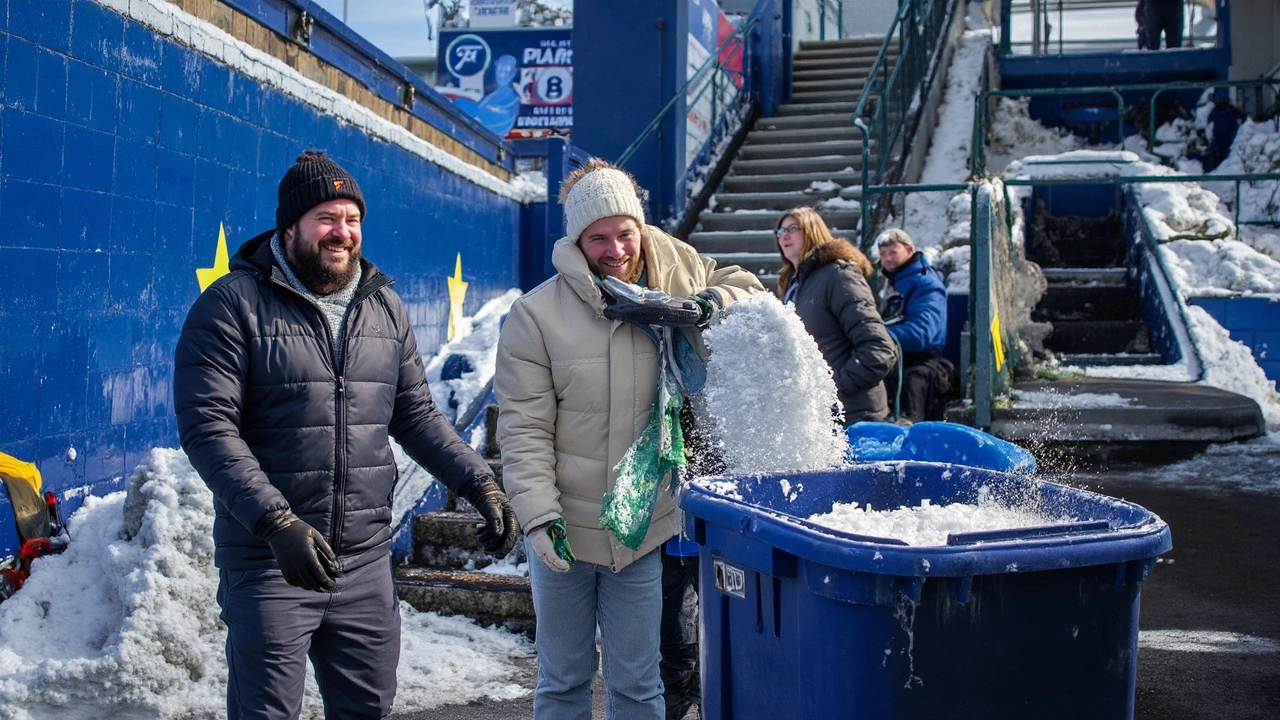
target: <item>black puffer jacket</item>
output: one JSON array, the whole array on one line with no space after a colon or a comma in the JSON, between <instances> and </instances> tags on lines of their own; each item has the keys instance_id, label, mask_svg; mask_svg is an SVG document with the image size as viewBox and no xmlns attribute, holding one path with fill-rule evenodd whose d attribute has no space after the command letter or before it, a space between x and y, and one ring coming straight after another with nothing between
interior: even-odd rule
<instances>
[{"instance_id":1,"label":"black puffer jacket","mask_svg":"<svg viewBox=\"0 0 1280 720\"><path fill-rule=\"evenodd\" d=\"M330 328L317 304L291 288L272 256L269 231L243 244L230 263L230 272L204 291L190 310L176 348L174 397L182 448L215 496L215 564L222 569L251 569L275 566L273 554L261 537L260 521L270 511L288 508L326 537L344 569L353 569L388 555L392 496L398 473L388 436L396 438L415 461L454 488L490 471L481 457L458 437L431 397L405 306L390 288L393 280L362 260L362 279L347 313L343 369L335 369Z\"/></svg>"},{"instance_id":2,"label":"black puffer jacket","mask_svg":"<svg viewBox=\"0 0 1280 720\"><path fill-rule=\"evenodd\" d=\"M794 281L799 284L794 300L797 314L816 341L833 374L847 423L869 420L882 421L888 417L887 395L882 380L897 361L895 347L877 311L874 298L862 270L871 267L863 255L845 240L837 238L816 248L800 263Z\"/></svg>"}]
</instances>

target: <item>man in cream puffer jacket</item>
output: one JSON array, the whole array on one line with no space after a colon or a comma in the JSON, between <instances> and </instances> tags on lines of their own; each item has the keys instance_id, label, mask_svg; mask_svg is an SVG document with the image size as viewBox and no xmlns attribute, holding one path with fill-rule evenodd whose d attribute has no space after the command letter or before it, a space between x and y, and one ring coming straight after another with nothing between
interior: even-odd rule
<instances>
[{"instance_id":1,"label":"man in cream puffer jacket","mask_svg":"<svg viewBox=\"0 0 1280 720\"><path fill-rule=\"evenodd\" d=\"M552 260L558 273L516 301L501 330L494 387L499 406L498 437L503 460L504 486L526 535L537 622L539 673L534 712L536 719L590 714L590 685L596 669L595 630L599 623L611 718L663 717L662 692L658 674L658 633L661 604L661 558L657 549L678 531L674 502L663 480L647 534L636 550L628 549L600 524L602 498L617 482L616 466L645 427L658 394L660 367L657 345L639 324L609 319L599 281L606 275L665 293L702 316L681 330L697 349L702 347L697 326L705 326L713 312L764 288L755 276L735 266L720 268L686 244L647 224L632 176L598 159L573 172L561 188L568 234L554 245Z\"/></svg>"}]
</instances>

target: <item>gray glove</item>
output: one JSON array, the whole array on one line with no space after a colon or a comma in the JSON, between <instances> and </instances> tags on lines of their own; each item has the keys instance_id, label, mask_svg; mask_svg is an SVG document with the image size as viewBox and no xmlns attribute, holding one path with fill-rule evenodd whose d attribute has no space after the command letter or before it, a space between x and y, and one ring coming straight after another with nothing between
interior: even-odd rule
<instances>
[{"instance_id":1,"label":"gray glove","mask_svg":"<svg viewBox=\"0 0 1280 720\"><path fill-rule=\"evenodd\" d=\"M601 291L606 304L604 315L608 319L646 325L655 325L671 327L705 327L715 310L714 304L702 297L688 297L672 296L664 292L627 283L607 275L601 282Z\"/></svg>"},{"instance_id":2,"label":"gray glove","mask_svg":"<svg viewBox=\"0 0 1280 720\"><path fill-rule=\"evenodd\" d=\"M319 592L327 592L333 590L338 572L335 554L322 536L309 525L290 512L273 519L273 527L265 538L271 549L286 581L291 585L304 589Z\"/></svg>"}]
</instances>

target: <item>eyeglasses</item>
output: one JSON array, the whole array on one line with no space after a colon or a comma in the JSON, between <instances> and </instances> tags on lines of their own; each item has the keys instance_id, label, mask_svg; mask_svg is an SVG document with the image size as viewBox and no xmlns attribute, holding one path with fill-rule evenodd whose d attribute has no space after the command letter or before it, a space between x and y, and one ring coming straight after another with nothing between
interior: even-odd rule
<instances>
[{"instance_id":1,"label":"eyeglasses","mask_svg":"<svg viewBox=\"0 0 1280 720\"><path fill-rule=\"evenodd\" d=\"M779 238L789 234L801 231L798 225L793 224L785 227L779 228L775 231L776 236Z\"/></svg>"}]
</instances>

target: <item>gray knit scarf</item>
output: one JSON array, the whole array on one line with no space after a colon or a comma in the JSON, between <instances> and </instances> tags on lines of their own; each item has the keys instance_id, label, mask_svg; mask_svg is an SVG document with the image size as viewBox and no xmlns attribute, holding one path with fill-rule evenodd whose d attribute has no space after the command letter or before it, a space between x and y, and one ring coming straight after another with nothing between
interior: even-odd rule
<instances>
[{"instance_id":1,"label":"gray knit scarf","mask_svg":"<svg viewBox=\"0 0 1280 720\"><path fill-rule=\"evenodd\" d=\"M328 295L318 295L305 286L296 276L286 259L278 232L271 240L271 250L291 286L317 305L324 314L331 329L336 366L341 369L345 330L344 318L346 311L352 300L362 275L362 268L358 265L355 275L346 286Z\"/></svg>"}]
</instances>

